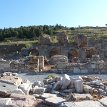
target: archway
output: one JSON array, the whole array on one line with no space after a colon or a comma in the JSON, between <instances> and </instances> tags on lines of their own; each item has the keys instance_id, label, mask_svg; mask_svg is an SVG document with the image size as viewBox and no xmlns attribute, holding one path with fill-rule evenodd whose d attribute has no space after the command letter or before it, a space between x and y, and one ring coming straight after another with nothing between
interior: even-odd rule
<instances>
[{"instance_id":1,"label":"archway","mask_svg":"<svg viewBox=\"0 0 107 107\"><path fill-rule=\"evenodd\" d=\"M35 56L39 56L39 52L38 49L33 48L33 49L30 50L30 54Z\"/></svg>"},{"instance_id":2,"label":"archway","mask_svg":"<svg viewBox=\"0 0 107 107\"><path fill-rule=\"evenodd\" d=\"M55 55L60 55L60 49L56 48L52 48L49 53L49 57L51 57Z\"/></svg>"},{"instance_id":3,"label":"archway","mask_svg":"<svg viewBox=\"0 0 107 107\"><path fill-rule=\"evenodd\" d=\"M71 60L75 57L79 57L79 53L77 49L70 49L70 51L68 53L68 59Z\"/></svg>"},{"instance_id":4,"label":"archway","mask_svg":"<svg viewBox=\"0 0 107 107\"><path fill-rule=\"evenodd\" d=\"M91 56L96 54L96 52L95 48L89 48L87 49L86 50L86 58L91 58L93 57Z\"/></svg>"}]
</instances>

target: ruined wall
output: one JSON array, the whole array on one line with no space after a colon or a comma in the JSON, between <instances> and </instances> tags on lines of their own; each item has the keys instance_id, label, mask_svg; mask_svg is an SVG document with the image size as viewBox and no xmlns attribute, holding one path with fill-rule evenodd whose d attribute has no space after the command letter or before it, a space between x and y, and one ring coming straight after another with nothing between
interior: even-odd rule
<instances>
[{"instance_id":1,"label":"ruined wall","mask_svg":"<svg viewBox=\"0 0 107 107\"><path fill-rule=\"evenodd\" d=\"M7 55L11 53L19 51L20 52L23 47L26 47L25 44L21 44L17 45L18 44L13 44L11 45L0 45L0 56Z\"/></svg>"},{"instance_id":2,"label":"ruined wall","mask_svg":"<svg viewBox=\"0 0 107 107\"><path fill-rule=\"evenodd\" d=\"M83 47L78 47L78 46L76 47L72 44L68 44L68 43L64 45L57 44L43 45L41 45L39 44L32 47L35 48L30 50L30 51L32 55L41 56L42 56L42 55L47 57L48 58L49 58L54 55L64 55L72 58L75 57L79 57L81 61L82 60L86 60L84 59L88 56L92 56L94 54L99 54L101 58L101 59L106 60L107 60L107 42L106 38L105 40L98 40L88 39L87 42L88 42L87 45L89 46L85 47L87 46ZM20 44L20 45L15 44L13 45L0 45L0 56L7 55L11 53L19 51L19 53L24 46L25 48L25 45L24 44ZM89 50L92 48L95 49L95 53L93 50Z\"/></svg>"},{"instance_id":3,"label":"ruined wall","mask_svg":"<svg viewBox=\"0 0 107 107\"><path fill-rule=\"evenodd\" d=\"M59 55L57 54L62 55L64 55L69 57L70 58L78 57L82 60L86 60L84 59L87 58L92 57L92 55L97 54L99 54L103 60L106 60L107 54L107 49L102 48L100 49L95 48L97 47L92 47L78 48L80 49L76 48L75 48L71 45L60 46L58 45L39 45L35 46L38 51L40 56L44 55L45 56L48 58L49 58L54 55Z\"/></svg>"}]
</instances>

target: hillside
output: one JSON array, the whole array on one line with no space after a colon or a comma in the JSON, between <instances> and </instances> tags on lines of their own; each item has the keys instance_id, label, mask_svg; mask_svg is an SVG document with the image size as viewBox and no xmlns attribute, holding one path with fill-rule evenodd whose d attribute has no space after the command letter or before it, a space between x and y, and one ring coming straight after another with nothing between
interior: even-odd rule
<instances>
[{"instance_id":1,"label":"hillside","mask_svg":"<svg viewBox=\"0 0 107 107\"><path fill-rule=\"evenodd\" d=\"M94 40L99 39L103 39L107 38L107 28L105 27L80 27L76 28L72 27L70 28L60 25L50 26L46 25L42 26L41 25L39 26L30 26L26 27L22 26L18 28L8 28L0 29L0 39L1 43L0 44L9 43L7 44L21 43L21 42L18 41L26 41L22 43L30 43L29 42L29 41L33 41L34 44L34 42L38 43L38 41L39 37L40 37L45 34L49 35L52 41L52 43L56 43L57 41L56 32L65 32L69 39L69 43L71 43L73 41L73 37L79 34L83 34L87 36L89 38L96 39ZM26 42L27 40L28 42Z\"/></svg>"}]
</instances>

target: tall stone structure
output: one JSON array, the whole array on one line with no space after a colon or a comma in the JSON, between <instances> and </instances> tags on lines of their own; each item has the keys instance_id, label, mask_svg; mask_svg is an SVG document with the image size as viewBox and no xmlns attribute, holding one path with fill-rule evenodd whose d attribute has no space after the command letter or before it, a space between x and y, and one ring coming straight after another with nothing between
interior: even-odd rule
<instances>
[{"instance_id":1,"label":"tall stone structure","mask_svg":"<svg viewBox=\"0 0 107 107\"><path fill-rule=\"evenodd\" d=\"M87 47L88 43L88 41L87 37L82 34L80 34L76 36L75 35L74 40L78 47L83 48L83 47Z\"/></svg>"},{"instance_id":2,"label":"tall stone structure","mask_svg":"<svg viewBox=\"0 0 107 107\"><path fill-rule=\"evenodd\" d=\"M40 36L39 40L39 44L42 45L50 45L51 43L51 39L49 35L45 34L41 36Z\"/></svg>"},{"instance_id":3,"label":"tall stone structure","mask_svg":"<svg viewBox=\"0 0 107 107\"><path fill-rule=\"evenodd\" d=\"M66 45L68 42L68 37L65 32L57 32L57 34L56 34L58 39L58 43L61 45Z\"/></svg>"}]
</instances>

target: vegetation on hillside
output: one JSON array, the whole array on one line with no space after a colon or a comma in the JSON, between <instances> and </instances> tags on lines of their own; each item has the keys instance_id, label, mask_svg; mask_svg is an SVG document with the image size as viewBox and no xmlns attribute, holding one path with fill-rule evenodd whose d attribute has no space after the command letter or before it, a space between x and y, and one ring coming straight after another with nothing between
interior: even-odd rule
<instances>
[{"instance_id":1,"label":"vegetation on hillside","mask_svg":"<svg viewBox=\"0 0 107 107\"><path fill-rule=\"evenodd\" d=\"M99 39L103 39L107 38L107 27L80 27L80 26L75 28L73 27L67 27L60 25L56 24L55 26L48 25L32 26L26 26L28 27L22 26L18 28L8 28L0 29L0 41L3 42L12 43L14 41L36 41L37 44L38 42L38 37L43 36L41 35L46 34L50 35L51 39L52 39L52 43L57 43L57 38L55 34L57 33L55 32L61 31L62 33L62 31L66 32L66 35L67 33L69 39L69 43L72 43L73 41L73 37L78 34L83 34L87 36L89 38L95 39L95 40Z\"/></svg>"},{"instance_id":2,"label":"vegetation on hillside","mask_svg":"<svg viewBox=\"0 0 107 107\"><path fill-rule=\"evenodd\" d=\"M45 26L39 25L41 26L30 26L26 27L22 26L18 28L8 28L0 29L0 41L5 41L3 40L8 41L8 39L11 40L19 40L19 39L23 40L30 39L28 40L33 39L35 39L43 34L53 35L55 32L61 29L65 29L67 28L63 26L56 24L58 25L53 26L43 25Z\"/></svg>"}]
</instances>

